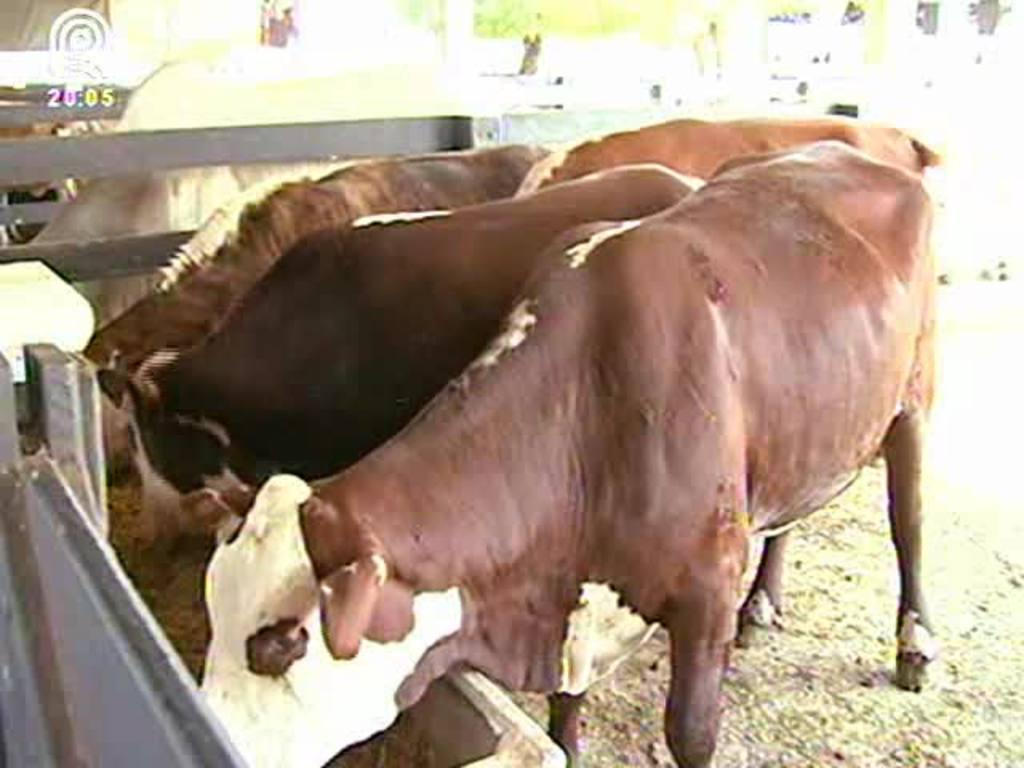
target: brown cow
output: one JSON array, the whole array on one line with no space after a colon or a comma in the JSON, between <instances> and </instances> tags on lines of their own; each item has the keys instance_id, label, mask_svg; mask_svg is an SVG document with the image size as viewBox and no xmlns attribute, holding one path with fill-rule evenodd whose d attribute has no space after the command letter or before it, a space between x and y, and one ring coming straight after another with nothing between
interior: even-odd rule
<instances>
[{"instance_id":1,"label":"brown cow","mask_svg":"<svg viewBox=\"0 0 1024 768\"><path fill-rule=\"evenodd\" d=\"M808 119L748 119L725 121L682 119L613 134L580 144L566 151L555 153L539 162L528 174L520 189L521 194L607 168L631 163L660 163L681 173L704 179L709 179L721 163L741 156L782 150L817 141L836 140L860 149L876 160L919 173L941 161L936 153L899 129L836 117Z\"/></svg>"},{"instance_id":2,"label":"brown cow","mask_svg":"<svg viewBox=\"0 0 1024 768\"><path fill-rule=\"evenodd\" d=\"M691 182L659 166L616 169L530 196L448 211L361 217L353 225L323 230L300 240L244 298L214 333L192 349L174 353L158 352L141 365L131 380L110 370L99 373L106 392L122 400L134 422L135 458L142 480L147 517L170 538L182 527L192 529L215 493L224 494L283 471L321 478L355 461L394 434L479 352L547 245L563 231L586 222L635 218L668 208L692 190Z\"/></svg>"},{"instance_id":3,"label":"brown cow","mask_svg":"<svg viewBox=\"0 0 1024 768\"><path fill-rule=\"evenodd\" d=\"M368 214L461 207L512 196L529 167L545 153L533 147L510 146L494 149L355 162L317 181L259 185L216 212L181 250L165 270L159 289L98 330L85 349L86 356L100 365L116 364L121 371L132 372L152 353L163 348L187 349L205 337L244 293L302 236L322 228L346 223ZM115 468L125 465L128 449L127 425L121 413L104 402L104 438L108 462Z\"/></svg>"},{"instance_id":4,"label":"brown cow","mask_svg":"<svg viewBox=\"0 0 1024 768\"><path fill-rule=\"evenodd\" d=\"M84 352L98 364L108 364L115 355L125 369L134 370L150 353L166 347L185 349L200 341L226 313L235 300L255 284L291 245L310 232L352 221L370 214L455 208L511 197L527 170L547 152L534 147L512 146L493 149L435 154L355 162L316 181L285 183L225 206L204 225L165 270L159 292L135 304L121 316L98 330Z\"/></svg>"},{"instance_id":5,"label":"brown cow","mask_svg":"<svg viewBox=\"0 0 1024 768\"><path fill-rule=\"evenodd\" d=\"M670 636L672 673L665 718L668 746L681 766L709 766L717 738L721 684L736 626L736 608L751 535L775 532L826 503L879 450L888 464L890 516L901 576L897 663L899 684L915 688L935 651L920 585L920 463L923 422L932 398L934 274L928 243L932 208L918 177L831 142L725 173L669 211L639 222L579 234L579 243L554 248L485 352L393 440L314 490L295 477L275 477L264 486L237 539L220 547L211 562L208 599L214 630L203 689L237 742L252 751L271 737L275 756L330 740L336 723L342 738L367 735L421 696L429 682L457 665L475 667L513 689L578 693L608 665L608 646L585 636L605 621L591 612L616 602L589 600L603 589L622 597L621 616L665 626ZM563 742L573 752L571 713Z\"/></svg>"},{"instance_id":6,"label":"brown cow","mask_svg":"<svg viewBox=\"0 0 1024 768\"><path fill-rule=\"evenodd\" d=\"M749 119L726 121L683 119L618 133L580 144L567 152L554 153L531 169L520 190L522 194L599 169L634 162L658 162L681 172L706 179L748 162L750 157L826 139L840 141L860 149L875 159L918 173L941 162L939 155L914 138L896 128L837 117L808 119ZM741 645L751 643L758 628L779 627L783 612L781 584L785 550L790 536L784 534L772 538L766 543L756 577L755 589L751 591L742 613Z\"/></svg>"}]
</instances>

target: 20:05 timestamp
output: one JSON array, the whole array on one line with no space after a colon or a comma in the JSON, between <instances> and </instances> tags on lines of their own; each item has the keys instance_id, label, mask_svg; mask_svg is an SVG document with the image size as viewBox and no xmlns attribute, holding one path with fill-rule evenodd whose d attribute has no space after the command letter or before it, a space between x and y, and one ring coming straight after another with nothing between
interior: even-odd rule
<instances>
[{"instance_id":1,"label":"20:05 timestamp","mask_svg":"<svg viewBox=\"0 0 1024 768\"><path fill-rule=\"evenodd\" d=\"M51 108L59 108L63 107L80 108L113 107L116 103L117 96L115 88L110 87L87 87L79 89L70 89L54 87L47 89L47 106Z\"/></svg>"}]
</instances>

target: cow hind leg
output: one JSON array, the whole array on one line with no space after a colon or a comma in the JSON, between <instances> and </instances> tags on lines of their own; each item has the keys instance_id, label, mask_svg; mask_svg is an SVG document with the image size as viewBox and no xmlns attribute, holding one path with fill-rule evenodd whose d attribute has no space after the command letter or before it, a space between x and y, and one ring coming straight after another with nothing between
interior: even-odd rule
<instances>
[{"instance_id":1,"label":"cow hind leg","mask_svg":"<svg viewBox=\"0 0 1024 768\"><path fill-rule=\"evenodd\" d=\"M896 550L900 577L900 595L897 622L897 648L896 683L900 688L911 691L920 691L925 681L927 665L937 656L938 644L934 638L924 599L921 578L921 473L924 419L920 412L904 411L893 421L883 443L883 451L886 462L888 502L891 533Z\"/></svg>"},{"instance_id":2,"label":"cow hind leg","mask_svg":"<svg viewBox=\"0 0 1024 768\"><path fill-rule=\"evenodd\" d=\"M549 718L548 732L551 737L565 752L567 756L569 768L581 768L582 764L580 745L580 713L585 697L585 693L579 695L564 693L556 693L548 696Z\"/></svg>"},{"instance_id":3,"label":"cow hind leg","mask_svg":"<svg viewBox=\"0 0 1024 768\"><path fill-rule=\"evenodd\" d=\"M789 536L788 532L769 538L765 543L756 575L746 598L740 610L738 622L737 645L741 647L749 647L754 643L760 630L774 628L782 629L781 617L783 612L782 593L782 578L784 562L784 555Z\"/></svg>"},{"instance_id":4,"label":"cow hind leg","mask_svg":"<svg viewBox=\"0 0 1024 768\"><path fill-rule=\"evenodd\" d=\"M736 584L731 582L715 588L718 594L696 594L674 608L668 622L671 650L671 679L665 715L665 730L669 749L680 768L707 768L711 763L716 744L719 725L721 688L735 633L735 604Z\"/></svg>"}]
</instances>

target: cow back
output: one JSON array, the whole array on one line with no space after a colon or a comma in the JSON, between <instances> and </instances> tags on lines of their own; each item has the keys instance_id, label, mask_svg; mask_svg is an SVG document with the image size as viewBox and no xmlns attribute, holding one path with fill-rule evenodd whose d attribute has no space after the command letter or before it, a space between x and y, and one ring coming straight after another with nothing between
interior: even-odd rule
<instances>
[{"instance_id":1,"label":"cow back","mask_svg":"<svg viewBox=\"0 0 1024 768\"><path fill-rule=\"evenodd\" d=\"M819 141L836 140L862 150L875 159L917 172L940 161L938 155L899 129L839 118L799 119L752 119L717 122L691 119L683 119L614 134L581 144L567 152L559 165L552 161L546 174L533 174L529 181L532 189L557 183L605 168L631 163L660 163L681 173L708 179L723 162L745 155L777 151Z\"/></svg>"},{"instance_id":2,"label":"cow back","mask_svg":"<svg viewBox=\"0 0 1024 768\"><path fill-rule=\"evenodd\" d=\"M693 189L686 180L659 168L622 168L523 198L499 201L415 220L346 225L306 235L240 302L223 325L158 379L164 407L168 412L209 415L229 431L239 454L253 457L256 465L270 464L316 478L354 461L395 433L438 391L478 354L549 244L564 230L586 222L648 216L678 201Z\"/></svg>"}]
</instances>

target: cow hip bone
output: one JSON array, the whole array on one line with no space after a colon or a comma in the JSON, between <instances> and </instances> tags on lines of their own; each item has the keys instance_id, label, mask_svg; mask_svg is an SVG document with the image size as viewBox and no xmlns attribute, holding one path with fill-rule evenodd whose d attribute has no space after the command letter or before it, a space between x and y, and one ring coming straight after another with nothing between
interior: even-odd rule
<instances>
[{"instance_id":1,"label":"cow hip bone","mask_svg":"<svg viewBox=\"0 0 1024 768\"><path fill-rule=\"evenodd\" d=\"M364 640L355 659L334 661L323 641L316 602L317 584L302 537L298 509L311 493L310 487L298 478L277 475L262 487L236 539L217 548L207 571L206 596L212 632L201 691L239 750L253 768L319 768L339 751L386 728L398 714L395 693L430 646L459 629L462 619L461 599L458 588L436 593L421 593L414 598L414 629L400 642L382 644ZM305 656L295 661L282 677L255 676L247 668L245 640L262 627L285 618L298 618L310 637Z\"/></svg>"}]
</instances>

